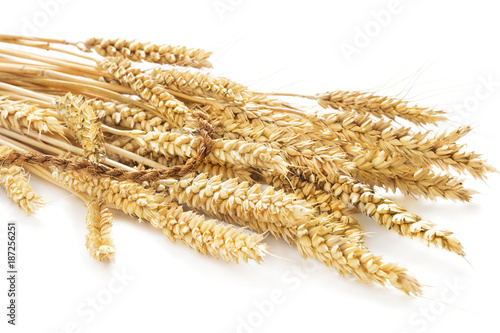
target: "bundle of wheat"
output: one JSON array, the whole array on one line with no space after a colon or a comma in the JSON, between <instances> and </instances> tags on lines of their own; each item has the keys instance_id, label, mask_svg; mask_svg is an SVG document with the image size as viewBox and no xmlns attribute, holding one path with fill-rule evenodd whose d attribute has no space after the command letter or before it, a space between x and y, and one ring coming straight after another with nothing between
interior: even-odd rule
<instances>
[{"instance_id":1,"label":"bundle of wheat","mask_svg":"<svg viewBox=\"0 0 500 333\"><path fill-rule=\"evenodd\" d=\"M422 285L403 268L371 253L363 241L364 234L352 213L354 207L377 223L408 237L421 239L427 244L465 256L462 246L451 232L410 212L377 192L373 186L400 191L405 195L469 201L472 193L453 172L482 179L495 170L478 155L457 142L471 130L468 125L446 132L419 131L418 127L428 124L435 125L447 119L442 111L416 106L394 98L353 91L338 91L308 95L284 94L255 92L243 85L207 72L209 51L117 39L110 40L93 38L77 43L53 39L0 35L0 42L49 50L52 56L0 47L0 146L0 180L9 197L29 214L44 203L34 192L24 176L23 168L78 195L88 205L86 245L92 257L100 261L111 261L116 253L111 236L112 214L108 208L118 209L152 224L173 241L179 240L199 252L229 261L250 260L261 262L269 247L261 241L267 233L296 245L301 255L318 260L344 274L349 273L364 281L391 285L408 294L420 294ZM306 111L280 100L280 96L310 99L318 103L316 112ZM256 232L252 234L225 223L240 225ZM400 118L414 124L406 128L398 123ZM158 64L153 68L146 68L144 61ZM219 220L206 220L201 213ZM183 205L193 210L184 211Z\"/></svg>"}]
</instances>

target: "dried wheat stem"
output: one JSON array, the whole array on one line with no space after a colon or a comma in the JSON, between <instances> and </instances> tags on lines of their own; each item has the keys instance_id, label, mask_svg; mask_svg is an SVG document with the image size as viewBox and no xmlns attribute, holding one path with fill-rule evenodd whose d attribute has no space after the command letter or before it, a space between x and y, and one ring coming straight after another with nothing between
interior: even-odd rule
<instances>
[{"instance_id":1,"label":"dried wheat stem","mask_svg":"<svg viewBox=\"0 0 500 333\"><path fill-rule=\"evenodd\" d=\"M24 170L18 166L13 166L5 167L0 165L0 183L5 189L9 198L13 201L27 214L31 214L45 204L39 195L34 192L25 176ZM5 146L0 146L0 156L5 156L12 152L12 149Z\"/></svg>"},{"instance_id":2,"label":"dried wheat stem","mask_svg":"<svg viewBox=\"0 0 500 333\"><path fill-rule=\"evenodd\" d=\"M0 88L4 89L10 92L23 96L35 99L40 101L41 102L45 103L44 105L40 105L40 106L47 107L51 107L52 105L52 99L42 94L37 93L30 90L2 82L0 82Z\"/></svg>"},{"instance_id":3,"label":"dried wheat stem","mask_svg":"<svg viewBox=\"0 0 500 333\"><path fill-rule=\"evenodd\" d=\"M44 134L39 134L35 136L26 129L22 129L23 135L0 128L0 133L21 142L27 143L31 146L39 148L37 150L48 152L52 154L59 155L64 150L79 156L84 156L83 150L57 138L48 136ZM131 169L116 161L107 158L102 162L106 165L120 169L130 170ZM32 153L36 153L38 152L33 150ZM23 163L21 160L19 163Z\"/></svg>"},{"instance_id":4,"label":"dried wheat stem","mask_svg":"<svg viewBox=\"0 0 500 333\"><path fill-rule=\"evenodd\" d=\"M31 47L43 49L49 51L54 51L71 55L89 60L93 60L95 59L82 53L78 53L68 50L52 46L50 42L46 42L31 40L26 39L20 36L0 35L0 41L6 43L21 45ZM73 44L68 42L67 42L69 44Z\"/></svg>"},{"instance_id":5,"label":"dried wheat stem","mask_svg":"<svg viewBox=\"0 0 500 333\"><path fill-rule=\"evenodd\" d=\"M90 161L94 163L102 162L105 158L106 153L104 145L104 139L101 131L100 126L97 122L97 116L90 105L89 106L83 96L73 96L70 92L63 97L55 99L55 106L58 113L64 120L67 126L71 131L82 147L86 158Z\"/></svg>"},{"instance_id":6,"label":"dried wheat stem","mask_svg":"<svg viewBox=\"0 0 500 333\"><path fill-rule=\"evenodd\" d=\"M159 116L163 117L163 114L154 107L139 100L128 97L112 90L106 89L89 84L77 83L69 81L52 79L33 77L21 77L17 76L13 77L10 78L17 78L24 83L29 83L37 85L38 89L45 87L55 90L49 90L54 94L60 95L62 91L64 93L70 91L79 94L88 96L92 98L97 97L103 99L109 99L117 101L121 103L130 104L149 111ZM117 87L115 84L113 87Z\"/></svg>"},{"instance_id":7,"label":"dried wheat stem","mask_svg":"<svg viewBox=\"0 0 500 333\"><path fill-rule=\"evenodd\" d=\"M12 73L21 76L35 76L48 78L75 83L78 83L102 88L121 93L128 94L132 93L131 89L126 87L114 85L106 82L102 82L94 79L62 73L58 71L61 69L52 70L48 69L43 66L33 66L29 63L25 64L5 64L0 62L0 71L8 73Z\"/></svg>"},{"instance_id":8,"label":"dried wheat stem","mask_svg":"<svg viewBox=\"0 0 500 333\"><path fill-rule=\"evenodd\" d=\"M200 68L203 67L211 67L210 63L207 59L211 53L200 49L193 49L182 46L159 45L150 43L143 43L135 41L129 41L122 39L113 39L91 38L83 43L89 49L93 49L99 54L104 57L121 57L129 59L133 61L144 61L162 64L167 64Z\"/></svg>"},{"instance_id":9,"label":"dried wheat stem","mask_svg":"<svg viewBox=\"0 0 500 333\"><path fill-rule=\"evenodd\" d=\"M88 206L88 210L86 218L88 233L86 236L86 246L89 250L92 257L99 261L103 261L108 262L113 260L116 251L111 236L112 221L113 219L112 214L106 206L105 200L94 200L89 201Z\"/></svg>"},{"instance_id":10,"label":"dried wheat stem","mask_svg":"<svg viewBox=\"0 0 500 333\"><path fill-rule=\"evenodd\" d=\"M10 56L22 58L38 62L40 62L71 69L79 73L87 75L101 75L96 69L91 66L70 61L55 58L51 57L47 57L40 54L31 53L18 50L14 50L2 48L0 48L0 53L5 54Z\"/></svg>"},{"instance_id":11,"label":"dried wheat stem","mask_svg":"<svg viewBox=\"0 0 500 333\"><path fill-rule=\"evenodd\" d=\"M363 114L367 113L379 117L385 116L391 119L398 117L408 120L418 125L427 124L435 124L446 119L443 112L416 106L411 106L408 102L393 98L374 95L370 93L354 91L334 91L320 94L316 97L319 105L325 108L329 107L335 109L345 111L351 111Z\"/></svg>"}]
</instances>

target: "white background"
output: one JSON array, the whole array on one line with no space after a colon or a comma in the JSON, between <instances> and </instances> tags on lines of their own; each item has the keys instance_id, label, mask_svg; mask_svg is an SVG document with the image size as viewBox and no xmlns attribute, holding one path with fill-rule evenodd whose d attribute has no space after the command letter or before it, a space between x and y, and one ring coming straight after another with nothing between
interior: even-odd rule
<instances>
[{"instance_id":1,"label":"white background","mask_svg":"<svg viewBox=\"0 0 500 333\"><path fill-rule=\"evenodd\" d=\"M389 194L409 209L454 231L465 246L471 266L461 258L401 237L360 216L361 222L370 235L367 242L372 251L405 266L427 287L423 298L411 298L397 291L362 284L319 265L306 266L295 249L280 241L266 239L274 256L268 256L264 264L228 264L200 255L180 244L173 244L151 227L119 213L115 214L114 237L118 251L114 265L101 264L92 260L84 246L86 209L79 199L32 176L32 184L49 204L35 217L26 216L0 192L2 246L0 261L6 261L5 234L7 220L18 222L19 268L18 327L6 326L6 283L3 277L0 284L1 323L11 332L81 332L139 331L158 332L286 332L317 331L388 332L499 331L498 251L499 224L498 205L499 174L495 174L485 183L469 180L465 184L481 192L469 204L408 199ZM57 6L42 5L54 0L4 2L0 17L0 32L14 34L31 34L77 41L92 37L119 37L213 49L214 72L244 83L257 90L311 93L337 89L366 89L407 98L423 104L454 112L455 122L473 124L474 130L466 140L469 148L485 154L491 163L499 167L500 50L498 40L500 23L496 1L400 1L393 4L389 1L252 1L248 0L162 1L59 1ZM104 296L110 282L120 289L99 311L89 310L89 297ZM279 303L261 310L257 304L268 304L273 293L282 293ZM113 277L124 272L133 277L122 284ZM357 52L349 56L341 50L348 45ZM490 93L483 80L493 80Z\"/></svg>"}]
</instances>

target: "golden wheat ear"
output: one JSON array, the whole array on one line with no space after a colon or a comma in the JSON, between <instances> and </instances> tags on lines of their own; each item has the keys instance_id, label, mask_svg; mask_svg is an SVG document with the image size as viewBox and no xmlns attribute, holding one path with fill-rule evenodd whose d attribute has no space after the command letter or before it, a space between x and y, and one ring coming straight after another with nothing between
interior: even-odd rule
<instances>
[{"instance_id":1,"label":"golden wheat ear","mask_svg":"<svg viewBox=\"0 0 500 333\"><path fill-rule=\"evenodd\" d=\"M86 173L72 171L62 172L54 170L52 176L54 180L76 192L85 193L90 196L105 201L106 205L121 210L127 214L148 222L154 227L158 229L172 241L179 241L199 252L205 254L209 254L217 258L221 258L228 262L242 260L246 262L250 259L261 263L268 250L267 245L261 242L264 236L256 234L249 234L233 227L224 225L212 220L206 220L203 216L190 212L184 212L181 206L172 201L164 195L156 192L151 188L131 181L118 181L107 178L97 179Z\"/></svg>"},{"instance_id":2,"label":"golden wheat ear","mask_svg":"<svg viewBox=\"0 0 500 333\"><path fill-rule=\"evenodd\" d=\"M213 67L208 60L211 53L200 49L189 48L182 46L160 45L149 43L143 43L136 41L129 41L122 39L113 39L91 38L82 43L88 50L93 49L99 54L104 57L121 57L129 59L133 61L144 61L161 64L166 64L198 68L207 67Z\"/></svg>"},{"instance_id":3,"label":"golden wheat ear","mask_svg":"<svg viewBox=\"0 0 500 333\"><path fill-rule=\"evenodd\" d=\"M70 92L63 97L56 98L55 102L55 106L58 113L64 120L66 124L82 147L86 158L93 163L98 163L103 161L106 156L104 137L97 119L98 118L93 109L86 101L83 96L73 96Z\"/></svg>"},{"instance_id":4,"label":"golden wheat ear","mask_svg":"<svg viewBox=\"0 0 500 333\"><path fill-rule=\"evenodd\" d=\"M113 222L112 214L106 206L105 200L98 200L94 199L89 201L88 205L88 210L86 218L88 233L86 236L86 246L89 251L91 256L97 260L106 262L113 261L116 250L111 235L111 230Z\"/></svg>"},{"instance_id":5,"label":"golden wheat ear","mask_svg":"<svg viewBox=\"0 0 500 333\"><path fill-rule=\"evenodd\" d=\"M317 101L320 106L327 108L327 107L343 111L350 111L362 114L369 114L378 117L384 116L391 119L398 117L412 122L417 125L432 124L447 120L443 111L435 110L428 108L410 105L410 103L396 98L392 98L384 96L378 96L370 93L355 91L334 91L320 94L317 97Z\"/></svg>"},{"instance_id":6,"label":"golden wheat ear","mask_svg":"<svg viewBox=\"0 0 500 333\"><path fill-rule=\"evenodd\" d=\"M42 199L41 196L34 192L25 175L25 172L23 168L19 166L14 165L6 167L0 166L0 183L6 191L9 198L14 202L27 214L31 214L46 204ZM4 146L0 146L0 156L4 156L12 152L12 149Z\"/></svg>"}]
</instances>

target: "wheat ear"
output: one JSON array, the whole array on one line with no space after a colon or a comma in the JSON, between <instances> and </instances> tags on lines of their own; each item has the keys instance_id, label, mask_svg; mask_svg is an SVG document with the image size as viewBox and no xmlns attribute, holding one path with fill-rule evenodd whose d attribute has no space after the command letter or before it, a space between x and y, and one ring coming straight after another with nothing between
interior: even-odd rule
<instances>
[{"instance_id":1,"label":"wheat ear","mask_svg":"<svg viewBox=\"0 0 500 333\"><path fill-rule=\"evenodd\" d=\"M163 84L166 88L191 95L203 97L210 97L226 101L241 103L245 103L253 94L244 86L225 78L211 76L210 73L197 71L180 70L175 68L169 69L156 68L151 72L151 76L155 78L159 84Z\"/></svg>"},{"instance_id":2,"label":"wheat ear","mask_svg":"<svg viewBox=\"0 0 500 333\"><path fill-rule=\"evenodd\" d=\"M64 120L67 126L72 132L82 147L86 158L90 161L94 163L102 162L106 156L104 145L104 138L97 120L97 116L92 107L90 107L83 96L74 96L69 92L63 97L58 97L55 101L55 106L58 113Z\"/></svg>"},{"instance_id":3,"label":"wheat ear","mask_svg":"<svg viewBox=\"0 0 500 333\"><path fill-rule=\"evenodd\" d=\"M128 104L120 104L113 102L105 102L101 100L92 99L87 102L94 110L104 124L113 126L117 126L149 132L155 129L159 130L161 133L172 129L170 124L150 111Z\"/></svg>"},{"instance_id":4,"label":"wheat ear","mask_svg":"<svg viewBox=\"0 0 500 333\"><path fill-rule=\"evenodd\" d=\"M9 96L0 96L0 126L10 130L21 132L21 129L34 130L40 133L52 133L64 136L65 129L62 125L62 122L57 113L51 110L32 104L22 101L16 101L8 100Z\"/></svg>"},{"instance_id":5,"label":"wheat ear","mask_svg":"<svg viewBox=\"0 0 500 333\"><path fill-rule=\"evenodd\" d=\"M84 42L86 49L93 49L99 54L104 57L123 57L135 61L144 61L162 64L196 67L196 68L207 67L211 67L211 63L207 60L211 53L200 49L193 49L182 46L160 45L149 43L143 43L136 41L129 41L122 39L113 39L91 38Z\"/></svg>"},{"instance_id":6,"label":"wheat ear","mask_svg":"<svg viewBox=\"0 0 500 333\"><path fill-rule=\"evenodd\" d=\"M389 120L372 121L367 114L362 115L352 112L327 111L323 113L324 121L333 132L342 139L353 142L358 142L365 146L383 150L392 155L399 155L404 158L410 163L420 166L436 165L444 170L451 168L462 173L466 171L477 178L484 178L487 172L493 172L494 168L488 165L482 160L480 155L473 152L464 151L464 145L459 145L455 142L471 130L471 126L462 126L448 133L444 131L431 136L429 132L412 133L409 127L394 128Z\"/></svg>"},{"instance_id":7,"label":"wheat ear","mask_svg":"<svg viewBox=\"0 0 500 333\"><path fill-rule=\"evenodd\" d=\"M261 185L257 184L250 186L248 182L239 182L235 179L223 181L221 175L208 178L208 174L189 175L179 180L163 181L168 188L170 195L177 201L181 203L190 202L190 206L198 206L208 212L217 212L230 216L234 216L242 220L251 219L282 225L295 225L302 224L313 216L312 206L305 201L297 199L294 195L286 194L282 191L275 191L272 186L262 190Z\"/></svg>"},{"instance_id":8,"label":"wheat ear","mask_svg":"<svg viewBox=\"0 0 500 333\"><path fill-rule=\"evenodd\" d=\"M0 183L5 189L9 198L13 201L27 214L31 214L45 204L40 195L36 194L29 183L25 176L24 170L18 166L3 167L0 163ZM11 149L4 146L0 146L0 156L4 156L13 151Z\"/></svg>"},{"instance_id":9,"label":"wheat ear","mask_svg":"<svg viewBox=\"0 0 500 333\"><path fill-rule=\"evenodd\" d=\"M403 268L393 263L386 263L382 262L381 257L373 254L364 246L348 240L337 234L336 225L325 223L319 218L303 226L297 230L296 239L297 247L302 256L317 259L322 262L327 266L332 266L342 275L349 273L355 276L362 282L375 282L382 285L389 283L394 287L409 295L418 295L422 293L421 289L422 285Z\"/></svg>"},{"instance_id":10,"label":"wheat ear","mask_svg":"<svg viewBox=\"0 0 500 333\"><path fill-rule=\"evenodd\" d=\"M141 72L137 69L131 67L131 63L127 60L119 58L106 58L98 62L99 68L111 75L122 84L128 86L139 96L157 109L160 113L165 121L167 121L171 126L181 128L184 126L185 116L188 112L187 107L173 96L161 85L149 75Z\"/></svg>"},{"instance_id":11,"label":"wheat ear","mask_svg":"<svg viewBox=\"0 0 500 333\"><path fill-rule=\"evenodd\" d=\"M326 108L328 107L344 111L351 111L363 114L367 113L379 117L385 116L391 119L395 119L397 117L408 120L418 125L427 124L435 124L446 119L444 112L416 106L410 106L410 103L394 98L374 95L370 93L355 91L334 91L320 94L316 97L320 106Z\"/></svg>"},{"instance_id":12,"label":"wheat ear","mask_svg":"<svg viewBox=\"0 0 500 333\"><path fill-rule=\"evenodd\" d=\"M183 212L182 208L163 195L157 194L151 189L129 181L116 181L108 179L96 179L88 175L72 171L64 172L53 170L52 175L54 179L76 191L86 193L92 197L105 200L107 205L119 209L128 214L150 222L154 227L159 229L172 241L178 240L201 253L210 254L217 258L221 257L226 261L232 260L236 262L240 259L246 262L251 259L260 263L267 252L267 245L260 242L264 236L255 234L248 234L233 227L219 224L211 220L205 220L202 216L189 212Z\"/></svg>"},{"instance_id":13,"label":"wheat ear","mask_svg":"<svg viewBox=\"0 0 500 333\"><path fill-rule=\"evenodd\" d=\"M397 155L390 155L386 151L374 149L369 150L355 145L345 144L341 146L349 156L356 167L352 169L352 175L357 179L366 183L371 186L379 186L392 191L399 189L405 195L420 196L432 199L439 197L446 199L465 201L470 201L473 192L463 186L463 181L450 174L441 174L434 171L428 167L417 167L408 162L403 158Z\"/></svg>"},{"instance_id":14,"label":"wheat ear","mask_svg":"<svg viewBox=\"0 0 500 333\"><path fill-rule=\"evenodd\" d=\"M285 174L288 166L279 150L271 148L261 143L251 143L241 140L230 140L216 139L211 141L211 152L205 159L214 164L224 165L229 164L246 167L253 167L277 170ZM169 158L180 157L192 157L204 139L199 136L189 135L178 133L153 131L143 135L138 135L134 136L137 143L148 151L158 152Z\"/></svg>"},{"instance_id":15,"label":"wheat ear","mask_svg":"<svg viewBox=\"0 0 500 333\"><path fill-rule=\"evenodd\" d=\"M86 218L88 233L86 236L86 246L89 250L92 257L99 261L103 261L108 262L113 260L116 251L111 236L112 221L113 219L112 214L106 206L105 200L94 200L89 201L88 206L88 210Z\"/></svg>"},{"instance_id":16,"label":"wheat ear","mask_svg":"<svg viewBox=\"0 0 500 333\"><path fill-rule=\"evenodd\" d=\"M375 193L372 188L362 183L358 182L347 176L331 174L327 179L320 179L310 174L309 181L315 182L326 191L331 193L347 204L351 204L360 209L360 211L370 217L379 224L389 229L393 229L400 234L412 238L417 238L429 245L433 245L438 248L442 248L456 253L463 256L465 255L463 248L459 241L455 238L452 232L439 227L432 222L423 219L419 216L409 212L404 208L389 199Z\"/></svg>"}]
</instances>

